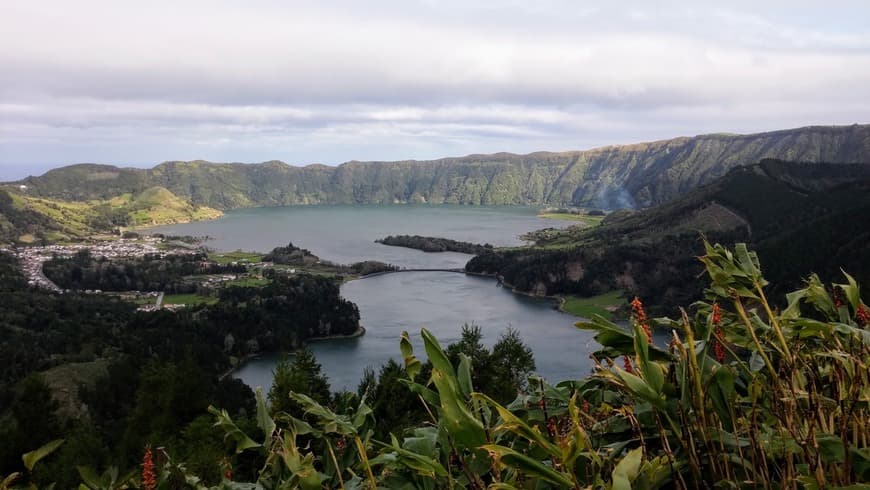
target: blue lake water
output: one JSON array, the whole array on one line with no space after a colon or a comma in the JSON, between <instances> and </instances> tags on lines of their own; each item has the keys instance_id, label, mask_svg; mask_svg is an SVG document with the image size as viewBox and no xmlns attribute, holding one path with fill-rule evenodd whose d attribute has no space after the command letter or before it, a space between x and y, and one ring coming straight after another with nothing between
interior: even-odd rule
<instances>
[{"instance_id":1,"label":"blue lake water","mask_svg":"<svg viewBox=\"0 0 870 490\"><path fill-rule=\"evenodd\" d=\"M351 281L342 286L342 295L357 304L367 333L359 338L313 342L311 347L330 379L333 389L355 389L366 366L377 368L389 358L400 359L399 338L403 330L409 331L419 354L423 354L419 331L426 327L445 345L458 339L464 323L475 323L482 328L485 343L492 345L508 327L516 329L534 352L539 374L552 381L583 376L589 372L588 354L595 346L590 334L573 327L576 318L558 311L550 300L525 297L497 287L492 279L445 272L404 272ZM536 209L523 207L397 206L325 206L266 208L232 211L219 220L155 228L155 232L211 236L208 246L223 251L239 249L264 252L289 241L308 249L323 259L344 263L373 259L409 268L462 268L471 256L455 253L428 253L373 243L375 239L397 234L420 234L502 246L521 245L520 234L544 227L565 226L570 223L537 218ZM277 355L268 355L249 361L235 375L250 385L269 388Z\"/></svg>"}]
</instances>

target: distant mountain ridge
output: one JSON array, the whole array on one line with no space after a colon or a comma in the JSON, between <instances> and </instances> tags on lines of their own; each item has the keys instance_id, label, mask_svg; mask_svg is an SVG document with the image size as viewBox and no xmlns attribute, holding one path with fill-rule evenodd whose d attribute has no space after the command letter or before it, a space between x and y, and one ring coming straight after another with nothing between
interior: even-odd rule
<instances>
[{"instance_id":1,"label":"distant mountain ridge","mask_svg":"<svg viewBox=\"0 0 870 490\"><path fill-rule=\"evenodd\" d=\"M640 211L620 211L609 214L599 226L586 229L570 228L540 234L534 247L492 251L476 256L465 267L472 272L502 275L508 284L520 291L541 295L572 294L588 296L619 290L642 297L663 312L666 308L696 300L703 289L702 266L697 257L703 254L702 237L730 246L738 242L747 242L757 251L768 277L785 290L799 286L806 275L815 272L828 279L841 280L841 269L866 282L870 280L870 229L863 225L870 215L870 158L866 164L807 164L767 159L757 164L733 169L724 176L665 204Z\"/></svg>"},{"instance_id":2,"label":"distant mountain ridge","mask_svg":"<svg viewBox=\"0 0 870 490\"><path fill-rule=\"evenodd\" d=\"M106 200L125 194L137 194L151 187L163 187L191 204L225 210L244 207L316 204L419 203L450 203L480 205L564 205L609 208L648 207L669 201L726 174L732 168L753 164L767 158L810 163L825 162L858 163L866 161L870 151L870 125L816 126L747 135L715 134L559 153L540 152L523 155L501 153L424 161L370 162L351 161L335 167L316 165L297 167L274 161L256 164L193 162L164 162L150 169L121 168L109 165L79 164L57 169L14 183L27 186L30 195L71 201Z\"/></svg>"}]
</instances>

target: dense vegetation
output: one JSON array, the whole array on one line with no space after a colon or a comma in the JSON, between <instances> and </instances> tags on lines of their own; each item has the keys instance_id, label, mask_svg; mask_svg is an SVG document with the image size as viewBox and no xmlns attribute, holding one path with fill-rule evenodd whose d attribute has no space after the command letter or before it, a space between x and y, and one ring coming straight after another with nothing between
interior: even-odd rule
<instances>
[{"instance_id":1,"label":"dense vegetation","mask_svg":"<svg viewBox=\"0 0 870 490\"><path fill-rule=\"evenodd\" d=\"M870 228L857 226L870 212L870 165L803 164L767 160L757 165L736 169L712 183L663 206L638 212L615 212L607 216L600 226L589 229L550 230L537 234L537 246L526 249L497 250L474 258L465 266L468 271L503 275L507 283L521 291L547 295L570 294L589 296L615 290L625 290L648 299L656 312L672 312L675 307L698 299L703 286L700 265L694 259L700 246L699 232L711 240L727 244L749 241L768 266L768 275L781 293L798 286L802 277L811 272L833 276L842 268L853 271L858 280L870 282L870 248L865 246L870 236Z\"/></svg>"},{"instance_id":2,"label":"dense vegetation","mask_svg":"<svg viewBox=\"0 0 870 490\"><path fill-rule=\"evenodd\" d=\"M244 265L220 264L208 261L205 253L175 254L146 254L142 256L110 260L105 257L93 257L88 249L84 249L71 257L55 257L43 263L43 270L46 276L61 288L77 290L128 291L158 291L174 294L195 292L201 287L199 282L189 280L186 276L206 274L243 273L247 271Z\"/></svg>"},{"instance_id":3,"label":"dense vegetation","mask_svg":"<svg viewBox=\"0 0 870 490\"><path fill-rule=\"evenodd\" d=\"M66 441L55 456L32 475L36 482L57 481L60 488L72 488L81 480L75 466L135 468L142 447L153 440L187 460L189 467L213 482L220 478L220 460L225 450L221 435L213 432L205 411L209 404L225 405L231 414L246 416L254 414L253 395L245 385L222 375L242 358L253 353L296 348L313 336L355 333L359 325L356 306L340 298L336 281L315 275L276 276L263 288L233 286L221 289L220 303L173 311L136 312L136 306L106 295L53 294L28 287L11 256L0 252L0 357L3 361L0 382L0 474L7 474L21 465L20 454L62 436Z\"/></svg>"},{"instance_id":4,"label":"dense vegetation","mask_svg":"<svg viewBox=\"0 0 870 490\"><path fill-rule=\"evenodd\" d=\"M444 350L429 332L422 330L427 363L417 358L406 333L399 342L404 366L392 362L383 368L376 386L371 372L359 392L332 397L313 357L304 352L278 367L268 407L259 393L255 418L233 417L229 411L210 407L214 423L230 444L220 481L209 488L239 488L240 481L253 482L249 488L606 488L859 488L870 479L870 312L854 279L846 274L844 282L826 285L814 274L807 279L805 287L788 295L784 310L770 304L757 256L740 244L733 250L706 244L701 260L710 281L702 300L676 319L649 319L639 299L632 302L631 328L625 329L599 317L576 326L594 331L601 348L592 355L597 364L591 377L549 385L533 376L508 405L486 394L487 363L480 363L473 328L466 328L461 343ZM178 454L166 449L156 458L145 448L141 474L121 481L172 488L187 486L207 488ZM381 418L421 412L400 405L377 408L378 399L367 396L381 388L388 373L398 381L390 390L402 389L405 398L389 396L388 400L419 403L426 413L383 428ZM668 346L653 345L653 328L668 328L672 337ZM30 463L50 452L51 447L25 457Z\"/></svg>"},{"instance_id":5,"label":"dense vegetation","mask_svg":"<svg viewBox=\"0 0 870 490\"><path fill-rule=\"evenodd\" d=\"M288 265L305 265L318 262L319 258L306 249L302 249L293 245L291 241L287 246L276 247L269 253L263 256L262 260L266 262L273 262L277 264Z\"/></svg>"},{"instance_id":6,"label":"dense vegetation","mask_svg":"<svg viewBox=\"0 0 870 490\"><path fill-rule=\"evenodd\" d=\"M732 168L770 158L817 162L862 162L870 150L870 126L812 127L749 135L709 135L573 152L551 153L474 155L423 162L351 162L335 167L316 165L297 167L274 161L255 165L196 162L168 162L146 170L87 164L66 167L21 181L33 195L70 201L107 200L128 194L135 195L152 188L163 188L190 204L218 209L324 203L443 203L495 205L518 204L595 207L607 209L650 206L668 201L727 173Z\"/></svg>"},{"instance_id":7,"label":"dense vegetation","mask_svg":"<svg viewBox=\"0 0 870 490\"><path fill-rule=\"evenodd\" d=\"M428 237L416 235L399 235L395 236L389 236L375 241L379 243L386 245L403 247L415 249L427 252L443 252L448 251L476 255L494 250L492 246L488 244L483 245L443 238L435 237Z\"/></svg>"}]
</instances>

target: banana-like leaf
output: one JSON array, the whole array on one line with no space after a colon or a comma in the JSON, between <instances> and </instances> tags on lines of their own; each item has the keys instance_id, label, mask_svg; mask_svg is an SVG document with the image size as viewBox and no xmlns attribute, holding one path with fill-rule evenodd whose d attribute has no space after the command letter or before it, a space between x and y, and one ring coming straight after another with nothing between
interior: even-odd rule
<instances>
[{"instance_id":1,"label":"banana-like leaf","mask_svg":"<svg viewBox=\"0 0 870 490\"><path fill-rule=\"evenodd\" d=\"M733 425L730 408L733 402L735 395L735 373L729 368L725 366L720 366L712 373L707 390L707 394L712 402L713 407L716 412L726 431L733 431Z\"/></svg>"},{"instance_id":2,"label":"banana-like leaf","mask_svg":"<svg viewBox=\"0 0 870 490\"><path fill-rule=\"evenodd\" d=\"M295 434L285 432L282 446L277 451L279 456L296 481L287 483L298 483L299 487L305 490L317 490L321 489L321 478L314 466L314 458L312 454L302 456L296 445L295 438ZM296 486L292 485L286 488L292 488Z\"/></svg>"},{"instance_id":3,"label":"banana-like leaf","mask_svg":"<svg viewBox=\"0 0 870 490\"><path fill-rule=\"evenodd\" d=\"M403 356L406 371L410 379L413 380L420 371L422 366L420 361L416 357L413 352L413 347L410 341L407 331L403 331L401 335L400 344L400 349Z\"/></svg>"},{"instance_id":4,"label":"banana-like leaf","mask_svg":"<svg viewBox=\"0 0 870 490\"><path fill-rule=\"evenodd\" d=\"M424 328L421 332L428 357L433 366L432 379L438 391L446 429L459 447L470 448L477 448L486 442L486 435L482 423L471 412L466 405L465 399L461 398L456 374L447 357L432 334Z\"/></svg>"},{"instance_id":5,"label":"banana-like leaf","mask_svg":"<svg viewBox=\"0 0 870 490\"><path fill-rule=\"evenodd\" d=\"M438 457L437 438L437 429L434 427L422 427L413 429L413 436L405 437L402 446L403 448L425 456L434 457Z\"/></svg>"},{"instance_id":6,"label":"banana-like leaf","mask_svg":"<svg viewBox=\"0 0 870 490\"><path fill-rule=\"evenodd\" d=\"M321 405L306 395L293 392L289 393L290 398L300 404L306 413L316 417L323 432L354 436L358 434L356 428L347 416L336 414L331 410Z\"/></svg>"},{"instance_id":7,"label":"banana-like leaf","mask_svg":"<svg viewBox=\"0 0 870 490\"><path fill-rule=\"evenodd\" d=\"M477 399L484 401L491 406L496 409L500 417L497 425L492 430L497 433L508 431L516 434L524 438L533 444L542 448L554 458L558 458L562 456L560 449L546 438L538 429L530 426L491 398L484 394L478 393L474 393L472 396Z\"/></svg>"},{"instance_id":8,"label":"banana-like leaf","mask_svg":"<svg viewBox=\"0 0 870 490\"><path fill-rule=\"evenodd\" d=\"M366 404L364 400L361 400L356 412L355 413L352 422L353 426L359 430L365 424L366 420L373 416L373 412L371 408Z\"/></svg>"},{"instance_id":9,"label":"banana-like leaf","mask_svg":"<svg viewBox=\"0 0 870 490\"><path fill-rule=\"evenodd\" d=\"M263 432L267 441L270 439L276 428L276 424L270 415L265 402L261 387L256 387L256 393L257 411L256 413L257 425Z\"/></svg>"},{"instance_id":10,"label":"banana-like leaf","mask_svg":"<svg viewBox=\"0 0 870 490\"><path fill-rule=\"evenodd\" d=\"M612 472L612 490L632 490L631 482L639 475L642 462L643 449L640 447L630 451L621 459Z\"/></svg>"},{"instance_id":11,"label":"banana-like leaf","mask_svg":"<svg viewBox=\"0 0 870 490\"><path fill-rule=\"evenodd\" d=\"M554 470L551 466L506 447L492 444L481 446L497 459L501 464L515 469L533 478L544 480L560 487L567 488L575 487L575 482L567 475Z\"/></svg>"},{"instance_id":12,"label":"banana-like leaf","mask_svg":"<svg viewBox=\"0 0 870 490\"><path fill-rule=\"evenodd\" d=\"M640 326L635 324L633 327L634 335L634 348L638 358L640 370L644 379L650 387L656 394L661 395L664 383L664 376L661 367L656 363L650 360L649 346L649 341L645 333Z\"/></svg>"},{"instance_id":13,"label":"banana-like leaf","mask_svg":"<svg viewBox=\"0 0 870 490\"><path fill-rule=\"evenodd\" d=\"M473 391L471 375L471 359L463 353L459 353L460 360L457 371L457 379L460 390L460 394L464 397L470 396Z\"/></svg>"},{"instance_id":14,"label":"banana-like leaf","mask_svg":"<svg viewBox=\"0 0 870 490\"><path fill-rule=\"evenodd\" d=\"M379 443L391 451L394 456L395 463L413 470L419 474L430 478L439 477L445 477L448 475L447 471L439 462L432 458L406 449L400 446L396 437L391 434L391 444ZM386 460L371 459L372 464L382 463Z\"/></svg>"},{"instance_id":15,"label":"banana-like leaf","mask_svg":"<svg viewBox=\"0 0 870 490\"><path fill-rule=\"evenodd\" d=\"M224 439L232 439L236 445L236 455L248 449L263 447L262 444L255 442L234 423L229 415L225 410L210 406L207 410L216 417L214 427L220 427L225 433Z\"/></svg>"},{"instance_id":16,"label":"banana-like leaf","mask_svg":"<svg viewBox=\"0 0 870 490\"><path fill-rule=\"evenodd\" d=\"M82 481L85 486L90 489L98 489L102 487L102 482L100 477L92 467L88 466L76 466L77 470Z\"/></svg>"},{"instance_id":17,"label":"banana-like leaf","mask_svg":"<svg viewBox=\"0 0 870 490\"><path fill-rule=\"evenodd\" d=\"M52 453L64 443L64 439L58 439L50 442L33 451L23 454L22 458L24 465L28 471L32 471L35 464Z\"/></svg>"},{"instance_id":18,"label":"banana-like leaf","mask_svg":"<svg viewBox=\"0 0 870 490\"><path fill-rule=\"evenodd\" d=\"M847 279L847 284L838 284L845 294L846 297L853 309L857 309L861 302L859 285L855 279L844 271L841 271Z\"/></svg>"},{"instance_id":19,"label":"banana-like leaf","mask_svg":"<svg viewBox=\"0 0 870 490\"><path fill-rule=\"evenodd\" d=\"M663 396L657 392L643 379L620 368L616 367L615 372L619 379L623 382L624 386L636 396L650 403L657 408L662 410L666 408Z\"/></svg>"},{"instance_id":20,"label":"banana-like leaf","mask_svg":"<svg viewBox=\"0 0 870 490\"><path fill-rule=\"evenodd\" d=\"M399 382L406 386L412 392L421 396L427 404L436 406L440 405L440 398L436 392L420 384L410 380L404 379L399 379Z\"/></svg>"},{"instance_id":21,"label":"banana-like leaf","mask_svg":"<svg viewBox=\"0 0 870 490\"><path fill-rule=\"evenodd\" d=\"M635 355L635 341L632 332L598 315L592 315L591 321L575 323L575 327L584 330L590 330L596 332L594 339L604 348L597 350L594 354L600 358L608 357L615 358L624 355ZM668 361L671 357L669 353L653 345L648 347L649 359L661 361Z\"/></svg>"},{"instance_id":22,"label":"banana-like leaf","mask_svg":"<svg viewBox=\"0 0 870 490\"><path fill-rule=\"evenodd\" d=\"M3 480L0 480L0 490L7 490L11 489L14 482L18 480L22 475L18 472L14 472L5 477Z\"/></svg>"}]
</instances>

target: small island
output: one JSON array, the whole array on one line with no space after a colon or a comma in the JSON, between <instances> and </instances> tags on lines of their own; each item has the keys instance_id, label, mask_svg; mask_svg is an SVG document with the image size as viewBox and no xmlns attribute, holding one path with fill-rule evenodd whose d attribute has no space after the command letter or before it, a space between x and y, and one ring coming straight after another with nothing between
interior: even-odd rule
<instances>
[{"instance_id":1,"label":"small island","mask_svg":"<svg viewBox=\"0 0 870 490\"><path fill-rule=\"evenodd\" d=\"M375 240L375 242L386 245L403 247L415 249L427 252L454 252L477 255L494 250L491 244L477 244L449 239L436 237L427 237L416 235L397 235Z\"/></svg>"}]
</instances>

